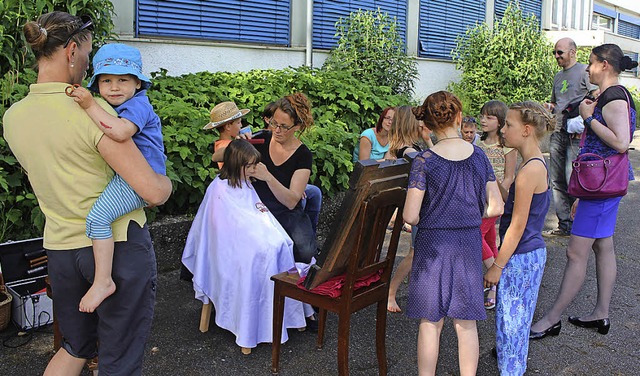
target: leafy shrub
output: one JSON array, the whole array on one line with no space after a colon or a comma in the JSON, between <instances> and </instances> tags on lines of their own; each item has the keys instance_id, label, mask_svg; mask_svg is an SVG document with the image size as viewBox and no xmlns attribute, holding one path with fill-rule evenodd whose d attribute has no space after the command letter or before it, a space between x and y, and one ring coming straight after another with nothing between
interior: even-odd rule
<instances>
[{"instance_id":1,"label":"leafy shrub","mask_svg":"<svg viewBox=\"0 0 640 376\"><path fill-rule=\"evenodd\" d=\"M492 27L485 23L481 23L470 29L457 40L457 46L452 53L456 68L462 71L461 81L451 84L449 88L462 100L465 114L478 114L481 107L486 101L494 99L509 103L525 100L547 101L551 92L553 78L558 68L550 52L553 47L540 30L539 21L534 15L525 18L517 2L509 4L502 19L496 21Z\"/></svg>"},{"instance_id":2,"label":"leafy shrub","mask_svg":"<svg viewBox=\"0 0 640 376\"><path fill-rule=\"evenodd\" d=\"M351 71L354 76L375 85L389 86L394 93L402 94L408 97L412 95L415 81L418 76L417 62L406 54L405 45L397 29L396 21L378 8L375 12L371 10L352 12L349 17L339 19L336 23L336 35L339 39L335 48L331 50L329 55L323 66L323 70Z\"/></svg>"},{"instance_id":3,"label":"leafy shrub","mask_svg":"<svg viewBox=\"0 0 640 376\"><path fill-rule=\"evenodd\" d=\"M168 202L159 209L161 214L182 214L195 212L203 197L205 189L217 172L217 166L212 163L209 147L217 137L217 133L201 130L209 120L209 111L218 102L232 100L241 108L248 108L252 110L243 121L257 131L265 126L260 114L266 104L288 94L298 91L304 92L311 101L315 124L300 137L314 154L314 163L311 180L322 188L325 194L332 194L348 187L348 178L353 166L351 159L360 131L374 125L382 108L406 103L406 97L392 93L390 87L370 85L352 76L349 72L316 70L306 67L278 70L254 70L247 72L202 72L174 77L168 76L166 70L152 73L154 85L148 93L151 103L162 120L165 145L168 159L167 173L174 183L174 193Z\"/></svg>"}]
</instances>

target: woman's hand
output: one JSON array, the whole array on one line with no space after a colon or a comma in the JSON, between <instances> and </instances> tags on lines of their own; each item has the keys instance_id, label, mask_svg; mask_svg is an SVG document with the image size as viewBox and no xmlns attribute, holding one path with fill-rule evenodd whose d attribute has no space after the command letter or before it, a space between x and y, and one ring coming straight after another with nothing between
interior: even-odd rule
<instances>
[{"instance_id":1,"label":"woman's hand","mask_svg":"<svg viewBox=\"0 0 640 376\"><path fill-rule=\"evenodd\" d=\"M579 200L580 199L576 199L572 205L570 215L571 219L574 220Z\"/></svg>"},{"instance_id":2,"label":"woman's hand","mask_svg":"<svg viewBox=\"0 0 640 376\"><path fill-rule=\"evenodd\" d=\"M249 177L252 177L262 181L268 182L273 179L273 175L269 172L265 164L260 162L251 168L248 168L246 172Z\"/></svg>"},{"instance_id":3,"label":"woman's hand","mask_svg":"<svg viewBox=\"0 0 640 376\"><path fill-rule=\"evenodd\" d=\"M484 287L486 288L490 288L497 285L501 276L502 270L499 268L494 264L487 271L484 276Z\"/></svg>"},{"instance_id":4,"label":"woman's hand","mask_svg":"<svg viewBox=\"0 0 640 376\"><path fill-rule=\"evenodd\" d=\"M583 100L580 104L579 109L580 114L583 119L587 119L588 117L593 116L597 102L597 100L592 100L587 98Z\"/></svg>"}]
</instances>

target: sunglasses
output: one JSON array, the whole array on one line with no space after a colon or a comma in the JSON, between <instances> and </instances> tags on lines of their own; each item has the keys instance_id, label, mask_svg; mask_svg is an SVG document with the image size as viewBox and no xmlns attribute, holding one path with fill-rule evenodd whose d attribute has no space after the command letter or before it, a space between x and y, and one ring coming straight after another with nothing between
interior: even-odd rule
<instances>
[{"instance_id":1,"label":"sunglasses","mask_svg":"<svg viewBox=\"0 0 640 376\"><path fill-rule=\"evenodd\" d=\"M555 57L556 53L558 56L562 56L565 52L566 51L558 50L553 50L552 53Z\"/></svg>"},{"instance_id":2,"label":"sunglasses","mask_svg":"<svg viewBox=\"0 0 640 376\"><path fill-rule=\"evenodd\" d=\"M290 130L295 127L295 125L287 126L277 124L273 119L269 121L269 126L276 130L280 129L281 130L285 131L285 132Z\"/></svg>"},{"instance_id":3,"label":"sunglasses","mask_svg":"<svg viewBox=\"0 0 640 376\"><path fill-rule=\"evenodd\" d=\"M473 117L463 117L462 122L465 123L476 123L476 119Z\"/></svg>"},{"instance_id":4,"label":"sunglasses","mask_svg":"<svg viewBox=\"0 0 640 376\"><path fill-rule=\"evenodd\" d=\"M66 41L63 46L63 48L66 48L72 40L73 36L74 37L84 30L89 29L87 30L93 31L94 29L94 25L91 18L85 15L80 17L80 18L83 23L80 27L73 31L68 37Z\"/></svg>"}]
</instances>

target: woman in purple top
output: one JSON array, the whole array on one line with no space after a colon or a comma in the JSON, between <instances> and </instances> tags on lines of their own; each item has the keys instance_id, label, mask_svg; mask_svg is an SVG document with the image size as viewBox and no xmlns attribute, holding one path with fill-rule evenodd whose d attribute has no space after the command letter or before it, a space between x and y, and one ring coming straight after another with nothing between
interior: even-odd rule
<instances>
[{"instance_id":1,"label":"woman in purple top","mask_svg":"<svg viewBox=\"0 0 640 376\"><path fill-rule=\"evenodd\" d=\"M489 160L481 149L461 139L458 132L462 118L462 104L453 94L443 91L429 95L422 106L413 109L415 116L434 132L437 139L434 147L418 155L412 165L403 216L405 222L418 227L414 248L414 256L410 278L407 312L408 317L420 319L418 343L418 365L420 374L435 374L439 349L439 339L445 316L452 317L458 338L460 370L461 375L475 375L479 356L479 343L475 320L486 319L482 283L482 247L480 225L482 215L497 216L502 215L503 203Z\"/></svg>"},{"instance_id":2,"label":"woman in purple top","mask_svg":"<svg viewBox=\"0 0 640 376\"><path fill-rule=\"evenodd\" d=\"M602 199L577 199L572 209L575 218L567 252L567 262L559 293L552 307L531 329L531 338L542 338L549 334L558 335L561 327L561 316L580 290L585 278L588 259L591 249L595 252L597 275L597 303L591 313L581 317L569 316L569 322L579 327L596 328L600 334L607 334L610 328L609 308L616 276L616 259L614 251L613 238L618 208L621 197ZM620 48L613 44L604 44L593 49L590 55L587 70L591 82L600 88L600 94L595 102L586 98L580 105L580 112L585 124L586 140L579 154L593 153L606 157L627 151L635 126L636 112L634 103L627 89L619 84L618 77L622 71L636 67L638 63L625 56ZM634 179L630 168L629 179Z\"/></svg>"}]
</instances>

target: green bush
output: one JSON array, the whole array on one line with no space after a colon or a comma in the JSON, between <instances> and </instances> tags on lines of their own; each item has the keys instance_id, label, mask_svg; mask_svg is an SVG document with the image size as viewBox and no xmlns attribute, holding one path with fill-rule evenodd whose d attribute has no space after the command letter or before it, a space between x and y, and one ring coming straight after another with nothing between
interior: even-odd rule
<instances>
[{"instance_id":1,"label":"green bush","mask_svg":"<svg viewBox=\"0 0 640 376\"><path fill-rule=\"evenodd\" d=\"M391 18L378 8L375 12L371 10L352 12L349 17L339 19L336 23L336 35L339 39L335 48L331 50L323 66L323 70L351 71L354 76L373 85L381 85L391 87L394 93L402 94L408 97L412 95L415 81L418 76L416 60L407 56L404 43L398 31L395 18Z\"/></svg>"},{"instance_id":2,"label":"green bush","mask_svg":"<svg viewBox=\"0 0 640 376\"><path fill-rule=\"evenodd\" d=\"M517 2L509 4L502 19L496 21L492 27L484 22L470 29L458 39L457 46L452 53L456 68L462 71L461 80L450 85L450 89L462 100L465 113L473 115L478 113L483 104L489 100L495 99L510 103L526 100L547 101L550 95L554 75L558 69L557 64L550 52L554 48L540 30L538 19L532 15L525 18Z\"/></svg>"},{"instance_id":3,"label":"green bush","mask_svg":"<svg viewBox=\"0 0 640 376\"><path fill-rule=\"evenodd\" d=\"M320 186L325 194L332 194L348 187L348 178L353 168L352 153L361 131L374 125L383 107L406 103L406 97L392 93L390 87L369 85L347 72L318 70L304 67L279 70L254 70L247 72L202 72L175 77L169 76L165 70L152 74L154 84L148 95L163 123L163 133L168 160L167 173L174 183L174 193L168 202L158 210L160 214L182 214L195 212L203 197L205 189L217 172L217 167L211 162L211 153L208 148L218 136L214 132L201 130L209 120L209 111L218 102L232 100L241 108L248 108L252 110L245 118L245 124L251 125L254 131L265 127L260 114L267 103L297 91L305 93L311 101L315 124L300 137L315 155L311 181Z\"/></svg>"}]
</instances>

